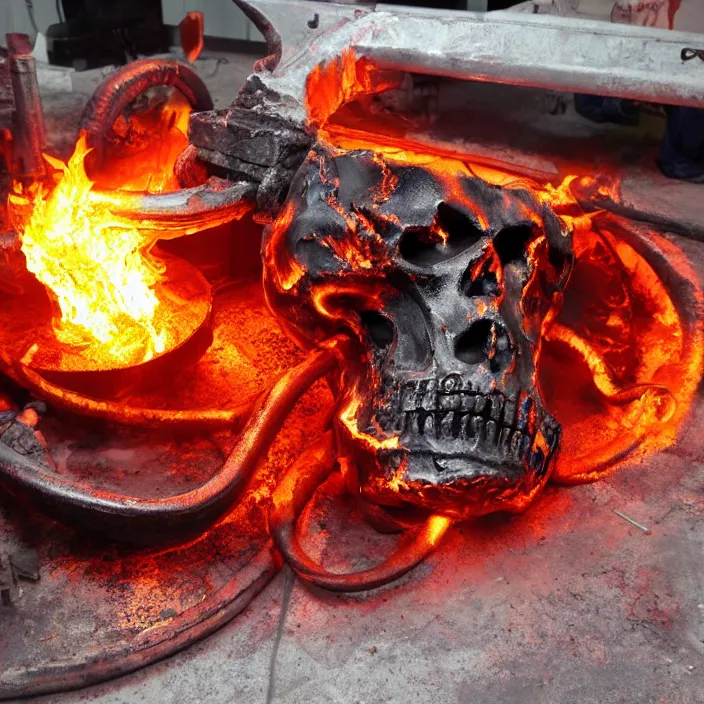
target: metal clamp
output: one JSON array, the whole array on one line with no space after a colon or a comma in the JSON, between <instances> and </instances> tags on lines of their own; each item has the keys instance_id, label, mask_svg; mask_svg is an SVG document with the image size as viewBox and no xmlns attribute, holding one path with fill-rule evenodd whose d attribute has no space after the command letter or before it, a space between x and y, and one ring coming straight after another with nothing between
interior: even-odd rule
<instances>
[{"instance_id":1,"label":"metal clamp","mask_svg":"<svg viewBox=\"0 0 704 704\"><path fill-rule=\"evenodd\" d=\"M704 49L697 49L685 47L681 52L681 61L686 62L698 58L704 62Z\"/></svg>"}]
</instances>

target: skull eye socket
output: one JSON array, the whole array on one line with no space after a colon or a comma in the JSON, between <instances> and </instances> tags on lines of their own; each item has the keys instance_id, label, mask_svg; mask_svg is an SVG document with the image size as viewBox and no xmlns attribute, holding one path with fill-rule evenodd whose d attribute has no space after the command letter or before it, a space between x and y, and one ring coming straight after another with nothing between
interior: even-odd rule
<instances>
[{"instance_id":1,"label":"skull eye socket","mask_svg":"<svg viewBox=\"0 0 704 704\"><path fill-rule=\"evenodd\" d=\"M454 207L441 202L437 208L436 218L432 226L407 230L401 239L399 252L402 258L414 265L422 267L429 266L451 259L477 243L485 236L484 232L465 214Z\"/></svg>"},{"instance_id":2,"label":"skull eye socket","mask_svg":"<svg viewBox=\"0 0 704 704\"><path fill-rule=\"evenodd\" d=\"M554 279L549 282L550 288L554 290L559 289L564 287L571 271L574 263L572 258L563 254L554 248L551 248L548 255L549 261L554 270Z\"/></svg>"},{"instance_id":3,"label":"skull eye socket","mask_svg":"<svg viewBox=\"0 0 704 704\"><path fill-rule=\"evenodd\" d=\"M510 263L527 263L527 259L528 255L527 248L528 243L534 238L534 232L533 228L527 225L520 225L516 226L511 226L503 229L493 238L493 246L503 267Z\"/></svg>"},{"instance_id":4,"label":"skull eye socket","mask_svg":"<svg viewBox=\"0 0 704 704\"><path fill-rule=\"evenodd\" d=\"M492 270L492 261L488 257L482 264L481 268L477 276L473 274L472 268L467 269L464 273L461 279L460 284L461 291L468 297L490 297L494 298L500 296L501 290L496 272Z\"/></svg>"},{"instance_id":5,"label":"skull eye socket","mask_svg":"<svg viewBox=\"0 0 704 704\"><path fill-rule=\"evenodd\" d=\"M393 342L394 336L394 325L387 317L377 311L364 311L360 313L360 317L362 324L366 330L373 344L380 349L385 349Z\"/></svg>"}]
</instances>

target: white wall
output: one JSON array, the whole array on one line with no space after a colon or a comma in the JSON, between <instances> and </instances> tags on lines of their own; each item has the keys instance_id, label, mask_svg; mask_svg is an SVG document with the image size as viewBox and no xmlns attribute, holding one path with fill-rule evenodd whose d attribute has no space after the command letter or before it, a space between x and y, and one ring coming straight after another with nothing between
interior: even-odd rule
<instances>
[{"instance_id":1,"label":"white wall","mask_svg":"<svg viewBox=\"0 0 704 704\"><path fill-rule=\"evenodd\" d=\"M4 34L12 32L24 33L33 37L34 35L27 8L24 0L0 0L0 39L4 45ZM36 22L40 31L45 32L48 26L59 21L55 0L32 0Z\"/></svg>"},{"instance_id":2,"label":"white wall","mask_svg":"<svg viewBox=\"0 0 704 704\"><path fill-rule=\"evenodd\" d=\"M263 41L263 37L232 0L161 0L164 23L176 27L189 11L202 11L204 16L205 35L208 36L242 40Z\"/></svg>"},{"instance_id":3,"label":"white wall","mask_svg":"<svg viewBox=\"0 0 704 704\"><path fill-rule=\"evenodd\" d=\"M609 21L616 0L525 0L518 6L514 6L511 10L520 10L531 13L537 5L541 13L552 14L562 14L590 19ZM704 0L682 0L681 5L675 17L674 24L674 29L689 32L704 33Z\"/></svg>"}]
</instances>

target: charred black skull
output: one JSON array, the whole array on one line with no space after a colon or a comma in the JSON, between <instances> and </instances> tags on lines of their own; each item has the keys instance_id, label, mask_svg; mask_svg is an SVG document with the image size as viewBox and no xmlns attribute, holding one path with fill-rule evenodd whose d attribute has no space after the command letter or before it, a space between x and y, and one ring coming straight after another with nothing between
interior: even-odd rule
<instances>
[{"instance_id":1,"label":"charred black skull","mask_svg":"<svg viewBox=\"0 0 704 704\"><path fill-rule=\"evenodd\" d=\"M387 155L369 151L339 152L321 145L312 152L295 179L281 215L268 231L264 245L265 285L269 302L284 328L306 347L344 330L352 339L340 384L337 430L348 485L369 502L391 507L411 504L453 516L478 515L497 510L521 510L547 481L561 429L545 408L535 379L543 327L557 312L572 263L571 231L525 181L499 187L473 176L466 166L453 160Z\"/></svg>"}]
</instances>

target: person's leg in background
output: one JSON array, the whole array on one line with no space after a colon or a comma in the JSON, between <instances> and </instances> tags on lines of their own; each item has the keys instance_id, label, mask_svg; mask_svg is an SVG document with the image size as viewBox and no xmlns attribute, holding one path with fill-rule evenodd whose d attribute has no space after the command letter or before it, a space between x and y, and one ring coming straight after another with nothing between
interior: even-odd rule
<instances>
[{"instance_id":1,"label":"person's leg in background","mask_svg":"<svg viewBox=\"0 0 704 704\"><path fill-rule=\"evenodd\" d=\"M670 178L704 183L704 109L668 106L666 132L657 164L663 174ZM612 22L673 29L676 12L681 4L681 0L616 0L611 13ZM637 105L629 101L593 96L575 95L575 107L578 113L591 120L599 122L615 122L621 124L637 124Z\"/></svg>"},{"instance_id":2,"label":"person's leg in background","mask_svg":"<svg viewBox=\"0 0 704 704\"><path fill-rule=\"evenodd\" d=\"M575 94L574 101L575 110L582 116L594 122L601 123L607 122L629 126L637 126L640 117L638 107L632 100L584 94Z\"/></svg>"},{"instance_id":3,"label":"person's leg in background","mask_svg":"<svg viewBox=\"0 0 704 704\"><path fill-rule=\"evenodd\" d=\"M698 183L704 183L704 109L669 106L665 109L667 113L667 123L666 132L658 161L658 165L663 174L670 178L690 181Z\"/></svg>"},{"instance_id":4,"label":"person's leg in background","mask_svg":"<svg viewBox=\"0 0 704 704\"><path fill-rule=\"evenodd\" d=\"M666 131L657 163L662 173L670 178L704 183L704 110L688 107L666 106L667 120ZM649 5L641 0L636 3L631 0L621 0L617 5L638 5L630 11L634 15L627 20L635 24L673 29L676 14L681 5L681 0L654 0L649 8L643 5Z\"/></svg>"}]
</instances>

